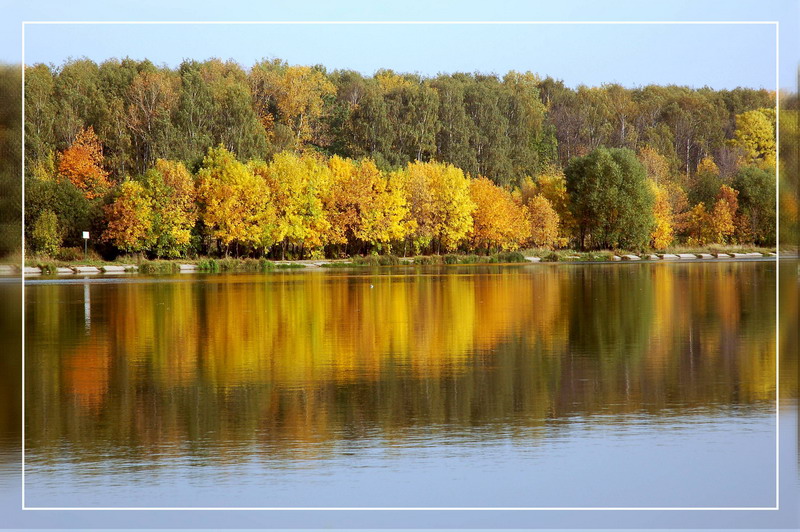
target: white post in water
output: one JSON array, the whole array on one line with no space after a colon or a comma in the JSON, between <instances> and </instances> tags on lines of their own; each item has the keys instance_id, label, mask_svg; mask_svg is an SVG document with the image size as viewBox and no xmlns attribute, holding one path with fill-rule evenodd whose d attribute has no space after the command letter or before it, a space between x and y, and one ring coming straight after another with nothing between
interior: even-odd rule
<instances>
[{"instance_id":1,"label":"white post in water","mask_svg":"<svg viewBox=\"0 0 800 532\"><path fill-rule=\"evenodd\" d=\"M90 235L88 231L83 231L82 235L84 240L84 260L87 260L87 246Z\"/></svg>"}]
</instances>

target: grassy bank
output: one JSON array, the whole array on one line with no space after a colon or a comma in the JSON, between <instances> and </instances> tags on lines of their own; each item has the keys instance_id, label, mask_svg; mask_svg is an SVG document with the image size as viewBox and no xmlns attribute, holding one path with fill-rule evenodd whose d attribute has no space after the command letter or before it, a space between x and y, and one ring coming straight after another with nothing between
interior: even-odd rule
<instances>
[{"instance_id":1,"label":"grassy bank","mask_svg":"<svg viewBox=\"0 0 800 532\"><path fill-rule=\"evenodd\" d=\"M598 250L592 251L527 249L521 251L497 253L490 255L460 254L430 255L410 257L400 257L393 255L380 255L358 256L348 259L322 260L272 261L266 259L242 258L208 258L156 260L139 260L134 256L122 256L113 261L105 261L91 252L85 260L59 260L49 256L32 254L26 255L25 267L39 267L44 275L55 275L58 268L69 268L77 266L94 266L98 268L105 266L135 266L140 274L173 274L181 272L181 266L189 266L194 271L210 273L225 272L239 272L262 273L271 271L312 267L333 268L364 268L405 265L465 265L527 263L529 258L534 257L543 263L566 262L610 262L616 256L635 254L645 259L654 251L646 252L623 250ZM673 247L657 253L685 253L743 253L758 252L766 255L776 249L750 246L708 246L703 248Z\"/></svg>"},{"instance_id":2,"label":"grassy bank","mask_svg":"<svg viewBox=\"0 0 800 532\"><path fill-rule=\"evenodd\" d=\"M451 254L441 255L430 255L402 258L392 255L375 255L355 258L344 261L323 263L320 267L331 268L362 267L390 266L403 264L420 265L445 265L468 264L502 264L527 262L525 255L519 252L504 252L487 256L470 254L470 255Z\"/></svg>"}]
</instances>

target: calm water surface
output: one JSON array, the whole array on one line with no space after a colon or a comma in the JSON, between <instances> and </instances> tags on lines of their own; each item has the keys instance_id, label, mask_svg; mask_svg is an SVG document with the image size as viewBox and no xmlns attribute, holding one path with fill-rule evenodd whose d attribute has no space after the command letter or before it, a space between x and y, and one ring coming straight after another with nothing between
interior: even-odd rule
<instances>
[{"instance_id":1,"label":"calm water surface","mask_svg":"<svg viewBox=\"0 0 800 532\"><path fill-rule=\"evenodd\" d=\"M173 507L522 507L775 506L775 262L694 264L539 265L495 267L394 268L377 271L281 273L30 282L26 290L26 504L35 507Z\"/></svg>"}]
</instances>

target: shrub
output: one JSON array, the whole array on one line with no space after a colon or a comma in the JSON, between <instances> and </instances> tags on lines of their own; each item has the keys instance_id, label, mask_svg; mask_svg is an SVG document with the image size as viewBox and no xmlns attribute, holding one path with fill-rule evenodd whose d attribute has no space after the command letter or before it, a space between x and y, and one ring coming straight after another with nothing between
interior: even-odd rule
<instances>
[{"instance_id":1,"label":"shrub","mask_svg":"<svg viewBox=\"0 0 800 532\"><path fill-rule=\"evenodd\" d=\"M57 253L62 241L58 227L58 220L56 214L50 210L44 210L34 224L31 236L32 243L34 250L53 256Z\"/></svg>"},{"instance_id":2,"label":"shrub","mask_svg":"<svg viewBox=\"0 0 800 532\"><path fill-rule=\"evenodd\" d=\"M145 274L163 274L180 273L180 266L176 263L168 261L146 261L139 265L139 272Z\"/></svg>"},{"instance_id":3,"label":"shrub","mask_svg":"<svg viewBox=\"0 0 800 532\"><path fill-rule=\"evenodd\" d=\"M68 247L64 248L59 248L55 256L58 261L68 262L72 262L82 260L84 255L83 249L76 247Z\"/></svg>"},{"instance_id":4,"label":"shrub","mask_svg":"<svg viewBox=\"0 0 800 532\"><path fill-rule=\"evenodd\" d=\"M269 271L275 268L275 264L272 262L266 259L263 258L259 260L259 269L262 273L263 272Z\"/></svg>"},{"instance_id":5,"label":"shrub","mask_svg":"<svg viewBox=\"0 0 800 532\"><path fill-rule=\"evenodd\" d=\"M365 266L370 267L383 266L396 265L400 264L400 259L394 255L369 255L367 256L354 258L352 264L358 266Z\"/></svg>"},{"instance_id":6,"label":"shrub","mask_svg":"<svg viewBox=\"0 0 800 532\"><path fill-rule=\"evenodd\" d=\"M57 268L56 264L52 263L40 263L36 265L41 269L43 275L53 275L57 274Z\"/></svg>"},{"instance_id":7,"label":"shrub","mask_svg":"<svg viewBox=\"0 0 800 532\"><path fill-rule=\"evenodd\" d=\"M203 259L198 262L198 270L205 272L212 272L214 273L219 272L219 265L215 259Z\"/></svg>"},{"instance_id":8,"label":"shrub","mask_svg":"<svg viewBox=\"0 0 800 532\"><path fill-rule=\"evenodd\" d=\"M526 262L525 256L521 253L517 251L511 252L502 252L492 255L490 262L495 263L519 263Z\"/></svg>"},{"instance_id":9,"label":"shrub","mask_svg":"<svg viewBox=\"0 0 800 532\"><path fill-rule=\"evenodd\" d=\"M442 257L438 255L431 255L429 256L418 256L413 258L413 264L420 265L427 265L442 264Z\"/></svg>"},{"instance_id":10,"label":"shrub","mask_svg":"<svg viewBox=\"0 0 800 532\"><path fill-rule=\"evenodd\" d=\"M336 262L332 263L325 263L321 264L321 267L326 268L350 268L355 266L356 265L352 262Z\"/></svg>"}]
</instances>

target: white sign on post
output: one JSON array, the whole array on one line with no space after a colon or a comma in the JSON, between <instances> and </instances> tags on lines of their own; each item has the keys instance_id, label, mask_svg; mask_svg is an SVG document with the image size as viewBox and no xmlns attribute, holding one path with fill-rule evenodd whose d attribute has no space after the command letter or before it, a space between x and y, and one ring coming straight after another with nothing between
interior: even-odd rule
<instances>
[{"instance_id":1,"label":"white sign on post","mask_svg":"<svg viewBox=\"0 0 800 532\"><path fill-rule=\"evenodd\" d=\"M89 239L89 232L87 231L83 231L83 239Z\"/></svg>"}]
</instances>

